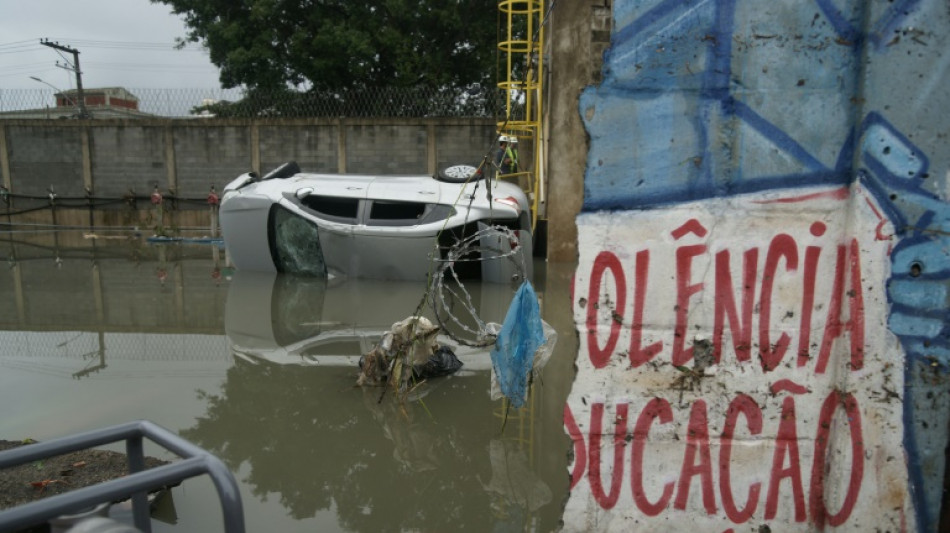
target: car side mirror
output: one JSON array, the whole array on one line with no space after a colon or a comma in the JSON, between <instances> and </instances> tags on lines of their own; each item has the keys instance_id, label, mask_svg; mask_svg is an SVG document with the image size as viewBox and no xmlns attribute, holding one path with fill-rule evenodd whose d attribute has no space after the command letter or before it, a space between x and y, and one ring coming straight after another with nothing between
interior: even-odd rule
<instances>
[{"instance_id":1,"label":"car side mirror","mask_svg":"<svg viewBox=\"0 0 950 533\"><path fill-rule=\"evenodd\" d=\"M310 187L307 187L296 190L295 196L299 199L302 199L310 195L314 192L314 189Z\"/></svg>"}]
</instances>

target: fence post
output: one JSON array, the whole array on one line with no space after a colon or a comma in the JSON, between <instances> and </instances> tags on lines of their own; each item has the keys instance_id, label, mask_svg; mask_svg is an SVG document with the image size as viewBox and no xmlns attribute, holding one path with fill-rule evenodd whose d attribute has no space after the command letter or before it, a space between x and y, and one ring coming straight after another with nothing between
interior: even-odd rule
<instances>
[{"instance_id":1,"label":"fence post","mask_svg":"<svg viewBox=\"0 0 950 533\"><path fill-rule=\"evenodd\" d=\"M174 130L172 126L172 122L168 120L164 129L165 151L165 158L167 182L167 189L171 191L178 191L177 180L176 156L174 144Z\"/></svg>"},{"instance_id":2,"label":"fence post","mask_svg":"<svg viewBox=\"0 0 950 533\"><path fill-rule=\"evenodd\" d=\"M252 122L250 126L251 160L251 169L259 175L261 175L260 142L260 136L259 127L256 122Z\"/></svg>"},{"instance_id":3,"label":"fence post","mask_svg":"<svg viewBox=\"0 0 950 533\"><path fill-rule=\"evenodd\" d=\"M438 165L436 135L435 123L431 119L427 125L427 152L428 174L434 176L438 171Z\"/></svg>"},{"instance_id":4,"label":"fence post","mask_svg":"<svg viewBox=\"0 0 950 533\"><path fill-rule=\"evenodd\" d=\"M345 118L341 117L337 119L338 134L337 149L337 155L338 173L345 174L347 170L346 167L346 135L344 119Z\"/></svg>"},{"instance_id":5,"label":"fence post","mask_svg":"<svg viewBox=\"0 0 950 533\"><path fill-rule=\"evenodd\" d=\"M210 236L213 238L217 237L218 231L218 208L220 200L216 192L215 184L212 184L210 190L207 200L210 210Z\"/></svg>"},{"instance_id":6,"label":"fence post","mask_svg":"<svg viewBox=\"0 0 950 533\"><path fill-rule=\"evenodd\" d=\"M93 187L92 165L91 158L92 160L90 137L89 126L82 126L81 130L82 170L83 184L85 189L92 191L94 186Z\"/></svg>"},{"instance_id":7,"label":"fence post","mask_svg":"<svg viewBox=\"0 0 950 533\"><path fill-rule=\"evenodd\" d=\"M164 218L163 197L156 184L150 198L151 203L155 206L156 218L156 235L164 237L166 233L164 225Z\"/></svg>"}]
</instances>

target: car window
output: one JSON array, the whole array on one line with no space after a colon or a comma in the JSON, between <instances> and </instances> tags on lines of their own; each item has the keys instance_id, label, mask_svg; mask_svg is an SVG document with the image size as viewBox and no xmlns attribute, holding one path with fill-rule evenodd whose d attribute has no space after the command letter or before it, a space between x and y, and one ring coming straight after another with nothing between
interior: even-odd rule
<instances>
[{"instance_id":1,"label":"car window","mask_svg":"<svg viewBox=\"0 0 950 533\"><path fill-rule=\"evenodd\" d=\"M356 224L358 219L359 207L359 198L353 198L317 195L309 195L301 199L301 204L322 218L333 221L343 223Z\"/></svg>"},{"instance_id":2,"label":"car window","mask_svg":"<svg viewBox=\"0 0 950 533\"><path fill-rule=\"evenodd\" d=\"M371 204L368 225L417 225L425 212L426 208L426 204L413 202L399 202L378 200L374 200Z\"/></svg>"},{"instance_id":3,"label":"car window","mask_svg":"<svg viewBox=\"0 0 950 533\"><path fill-rule=\"evenodd\" d=\"M276 204L270 211L268 233L272 256L279 272L325 277L327 272L318 233L318 228L316 224Z\"/></svg>"},{"instance_id":4,"label":"car window","mask_svg":"<svg viewBox=\"0 0 950 533\"><path fill-rule=\"evenodd\" d=\"M371 202L367 225L384 226L406 226L422 224L433 222L447 218L455 211L449 206L416 202L406 202L375 200Z\"/></svg>"},{"instance_id":5,"label":"car window","mask_svg":"<svg viewBox=\"0 0 950 533\"><path fill-rule=\"evenodd\" d=\"M456 213L455 209L451 206L438 204L431 204L420 222L421 223L428 223L443 220L452 216Z\"/></svg>"}]
</instances>

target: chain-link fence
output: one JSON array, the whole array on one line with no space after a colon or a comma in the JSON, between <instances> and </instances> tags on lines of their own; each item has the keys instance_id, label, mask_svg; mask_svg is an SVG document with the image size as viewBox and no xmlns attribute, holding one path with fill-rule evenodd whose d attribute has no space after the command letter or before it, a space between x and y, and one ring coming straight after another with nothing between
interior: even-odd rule
<instances>
[{"instance_id":1,"label":"chain-link fence","mask_svg":"<svg viewBox=\"0 0 950 533\"><path fill-rule=\"evenodd\" d=\"M184 117L207 116L230 118L291 117L494 117L504 116L505 94L497 89L462 90L415 87L384 87L331 91L298 92L289 90L272 91L232 89L127 89L137 100L137 109L109 103L109 100L91 98L99 89L92 88L85 91L86 108L93 118L136 116ZM75 104L79 100L75 91L66 91L57 106L57 95L64 94L48 89L0 89L0 118L56 118L73 116L77 111Z\"/></svg>"}]
</instances>

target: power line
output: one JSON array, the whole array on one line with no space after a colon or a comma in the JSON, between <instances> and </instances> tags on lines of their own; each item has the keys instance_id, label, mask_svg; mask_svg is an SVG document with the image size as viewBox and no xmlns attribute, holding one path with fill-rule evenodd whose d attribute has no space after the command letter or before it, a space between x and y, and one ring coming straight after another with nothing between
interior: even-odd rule
<instances>
[{"instance_id":1,"label":"power line","mask_svg":"<svg viewBox=\"0 0 950 533\"><path fill-rule=\"evenodd\" d=\"M38 44L38 40L32 39L30 40L17 41L6 43L0 43L0 49L12 47L23 47L28 45L31 46Z\"/></svg>"},{"instance_id":2,"label":"power line","mask_svg":"<svg viewBox=\"0 0 950 533\"><path fill-rule=\"evenodd\" d=\"M196 64L154 63L133 63L85 61L86 68L95 66L97 70L143 70L147 71L166 70L173 70L190 71L197 70L206 71L214 65Z\"/></svg>"},{"instance_id":3,"label":"power line","mask_svg":"<svg viewBox=\"0 0 950 533\"><path fill-rule=\"evenodd\" d=\"M97 40L62 38L57 37L48 39L55 41L68 41L84 48L121 49L162 52L191 52L208 53L203 47L196 43L186 42L184 46L179 48L177 43ZM0 43L0 53L15 53L40 49L38 40L26 40L7 43Z\"/></svg>"},{"instance_id":4,"label":"power line","mask_svg":"<svg viewBox=\"0 0 950 533\"><path fill-rule=\"evenodd\" d=\"M178 51L205 52L204 48L196 43L186 42L184 47L178 49L178 43L158 42L122 41L103 40L60 38L62 40L67 40L87 48L107 48L111 49L115 48L145 50L169 51L172 52Z\"/></svg>"},{"instance_id":5,"label":"power line","mask_svg":"<svg viewBox=\"0 0 950 533\"><path fill-rule=\"evenodd\" d=\"M42 62L37 62L16 64L6 65L3 66L3 71L7 71L13 69L24 69L35 70L36 67L48 67L49 63L46 61Z\"/></svg>"}]
</instances>

